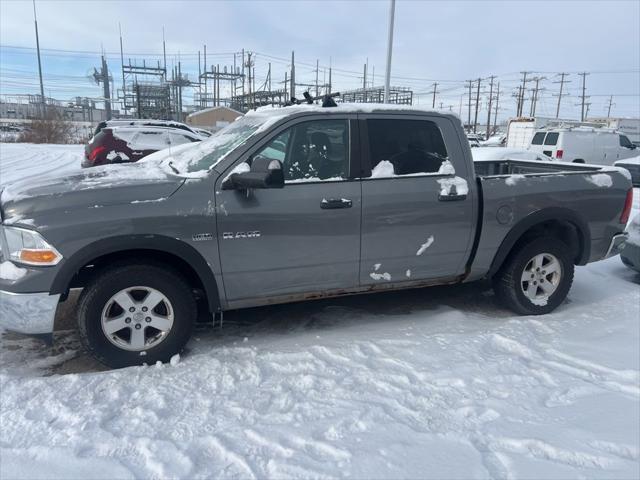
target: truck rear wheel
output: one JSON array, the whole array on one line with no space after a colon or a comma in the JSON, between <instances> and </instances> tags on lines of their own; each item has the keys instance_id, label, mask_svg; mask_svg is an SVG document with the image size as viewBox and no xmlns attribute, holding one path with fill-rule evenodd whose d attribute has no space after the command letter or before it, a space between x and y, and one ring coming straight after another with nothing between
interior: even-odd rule
<instances>
[{"instance_id":1,"label":"truck rear wheel","mask_svg":"<svg viewBox=\"0 0 640 480\"><path fill-rule=\"evenodd\" d=\"M182 277L170 269L158 265L134 264L112 267L98 274L84 289L78 302L78 323L81 341L88 352L106 366L117 368L146 363L152 364L159 360L165 362L182 350L190 337L197 314L196 302L190 288Z\"/></svg>"},{"instance_id":2,"label":"truck rear wheel","mask_svg":"<svg viewBox=\"0 0 640 480\"><path fill-rule=\"evenodd\" d=\"M574 270L573 258L568 247L559 239L546 236L531 239L527 241L511 253L495 277L493 282L496 295L504 305L517 313L525 315L539 315L549 313L559 306L565 299L572 285Z\"/></svg>"}]
</instances>

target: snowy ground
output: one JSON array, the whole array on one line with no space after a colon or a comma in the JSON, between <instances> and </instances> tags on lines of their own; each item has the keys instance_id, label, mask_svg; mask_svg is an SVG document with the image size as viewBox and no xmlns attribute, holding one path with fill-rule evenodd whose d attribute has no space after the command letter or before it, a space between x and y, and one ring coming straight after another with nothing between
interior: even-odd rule
<instances>
[{"instance_id":1,"label":"snowy ground","mask_svg":"<svg viewBox=\"0 0 640 480\"><path fill-rule=\"evenodd\" d=\"M0 185L5 185L28 176L36 176L79 169L84 150L84 145L59 145L37 144L0 143Z\"/></svg>"},{"instance_id":2,"label":"snowy ground","mask_svg":"<svg viewBox=\"0 0 640 480\"><path fill-rule=\"evenodd\" d=\"M579 268L568 301L552 314L542 317L518 317L496 305L492 294L480 285L433 288L254 309L226 314L224 329L200 329L178 364L104 371L81 352L73 331L59 331L53 350L29 339L6 334L0 342L0 478L312 478L335 477L380 478L639 478L640 470L640 277L615 258ZM58 162L63 166L78 147L60 147ZM0 144L0 170L4 184L6 149ZM58 313L68 317L69 304Z\"/></svg>"}]
</instances>

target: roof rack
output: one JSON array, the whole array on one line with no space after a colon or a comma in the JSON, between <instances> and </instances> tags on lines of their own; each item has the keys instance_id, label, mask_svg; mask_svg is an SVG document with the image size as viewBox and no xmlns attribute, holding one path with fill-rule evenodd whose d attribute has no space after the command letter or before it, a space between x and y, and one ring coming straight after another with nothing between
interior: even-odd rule
<instances>
[{"instance_id":1,"label":"roof rack","mask_svg":"<svg viewBox=\"0 0 640 480\"><path fill-rule=\"evenodd\" d=\"M312 104L319 100L322 100L322 107L327 108L333 107L337 107L337 104L334 99L335 98L340 96L339 92L328 94L321 95L316 97L311 96L308 91L303 92L304 100L302 100L292 97L290 101L285 104L285 106L299 105L303 103Z\"/></svg>"}]
</instances>

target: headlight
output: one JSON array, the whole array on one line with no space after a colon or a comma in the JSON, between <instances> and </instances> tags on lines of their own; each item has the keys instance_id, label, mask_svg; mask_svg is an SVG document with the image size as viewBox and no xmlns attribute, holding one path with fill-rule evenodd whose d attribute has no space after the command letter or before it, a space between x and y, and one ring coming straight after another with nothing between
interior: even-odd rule
<instances>
[{"instance_id":1,"label":"headlight","mask_svg":"<svg viewBox=\"0 0 640 480\"><path fill-rule=\"evenodd\" d=\"M52 246L36 231L15 227L3 226L2 229L7 250L5 254L10 260L24 264L40 266L50 266L55 265L62 259L62 255Z\"/></svg>"}]
</instances>

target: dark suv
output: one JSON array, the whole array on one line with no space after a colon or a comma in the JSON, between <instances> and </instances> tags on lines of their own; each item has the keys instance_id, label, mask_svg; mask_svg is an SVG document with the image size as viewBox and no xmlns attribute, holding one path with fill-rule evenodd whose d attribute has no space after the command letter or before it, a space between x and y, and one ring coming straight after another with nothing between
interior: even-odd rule
<instances>
[{"instance_id":1,"label":"dark suv","mask_svg":"<svg viewBox=\"0 0 640 480\"><path fill-rule=\"evenodd\" d=\"M85 154L82 167L90 167L113 163L135 162L152 153L167 148L172 145L181 145L186 143L202 141L202 137L191 131L179 128L156 126L146 126L132 125L130 126L107 126L100 129L88 143L85 148Z\"/></svg>"}]
</instances>

